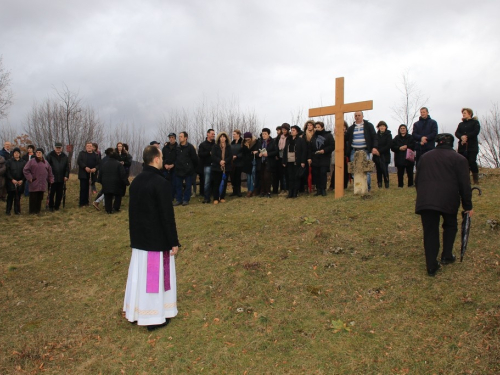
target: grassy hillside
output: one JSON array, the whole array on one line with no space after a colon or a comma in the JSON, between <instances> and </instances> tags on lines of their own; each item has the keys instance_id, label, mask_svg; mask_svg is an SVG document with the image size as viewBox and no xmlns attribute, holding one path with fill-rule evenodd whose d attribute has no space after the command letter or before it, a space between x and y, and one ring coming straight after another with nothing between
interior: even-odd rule
<instances>
[{"instance_id":1,"label":"grassy hillside","mask_svg":"<svg viewBox=\"0 0 500 375\"><path fill-rule=\"evenodd\" d=\"M177 261L179 315L168 327L149 333L146 329L127 322L121 312L130 254L128 235L128 196L124 201L124 212L109 216L92 208L77 208L78 183L74 175L70 181L66 208L60 212L28 217L25 198L22 217L0 215L0 373L97 374L183 374L187 373L238 374L496 374L500 373L500 231L490 229L485 221L492 219L500 220L500 175L498 171L486 171L481 182L483 196L474 195L475 212L468 251L464 262L446 266L435 278L427 277L423 252L420 217L414 214L415 189L396 189L394 179L390 190L374 190L371 199L356 198L349 189L343 199L336 201L331 193L326 197L228 199L224 205L203 205L197 196L189 206L175 208L182 246ZM457 238L455 253L459 251L460 242Z\"/></svg>"}]
</instances>

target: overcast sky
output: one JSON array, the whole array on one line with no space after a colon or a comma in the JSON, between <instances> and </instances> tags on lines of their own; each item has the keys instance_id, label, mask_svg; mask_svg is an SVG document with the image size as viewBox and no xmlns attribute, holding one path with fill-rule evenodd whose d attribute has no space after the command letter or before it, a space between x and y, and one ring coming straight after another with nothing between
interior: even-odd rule
<instances>
[{"instance_id":1,"label":"overcast sky","mask_svg":"<svg viewBox=\"0 0 500 375\"><path fill-rule=\"evenodd\" d=\"M21 130L33 103L54 95L54 88L65 84L95 108L106 123L130 122L143 125L154 135L163 114L175 108L193 108L205 98L237 99L241 108L255 111L264 126L272 127L291 120L291 113L302 110L305 116L309 108L334 104L335 77L345 77L345 102L374 100L374 110L365 112L365 118L374 123L384 119L395 134L398 124L390 109L402 98L396 87L406 70L427 98L431 117L437 120L441 131L454 132L461 118L461 107L472 107L481 117L499 100L500 36L500 1L331 1L310 0L306 1L200 1L138 1L0 0L0 54L5 68L11 71L12 87L15 96L6 123Z\"/></svg>"}]
</instances>

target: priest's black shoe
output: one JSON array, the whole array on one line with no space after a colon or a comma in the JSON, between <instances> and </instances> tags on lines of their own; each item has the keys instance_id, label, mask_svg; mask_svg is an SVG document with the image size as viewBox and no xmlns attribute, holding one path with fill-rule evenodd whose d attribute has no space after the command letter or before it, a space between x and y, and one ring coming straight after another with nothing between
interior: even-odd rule
<instances>
[{"instance_id":1,"label":"priest's black shoe","mask_svg":"<svg viewBox=\"0 0 500 375\"><path fill-rule=\"evenodd\" d=\"M453 254L451 258L443 258L442 256L441 260L441 264L445 265L453 263L456 261L456 256L454 255Z\"/></svg>"},{"instance_id":2,"label":"priest's black shoe","mask_svg":"<svg viewBox=\"0 0 500 375\"><path fill-rule=\"evenodd\" d=\"M153 331L160 328L167 326L170 322L170 318L167 318L165 322L163 324L157 325L148 325L147 328L148 331Z\"/></svg>"}]
</instances>

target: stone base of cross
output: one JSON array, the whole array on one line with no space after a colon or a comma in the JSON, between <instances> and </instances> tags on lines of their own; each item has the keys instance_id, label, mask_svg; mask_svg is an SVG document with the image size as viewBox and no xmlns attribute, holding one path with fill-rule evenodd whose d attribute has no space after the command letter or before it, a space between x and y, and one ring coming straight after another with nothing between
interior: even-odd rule
<instances>
[{"instance_id":1,"label":"stone base of cross","mask_svg":"<svg viewBox=\"0 0 500 375\"><path fill-rule=\"evenodd\" d=\"M344 103L344 77L336 78L335 105L331 106L309 109L309 117L314 117L330 115L335 115L335 142L336 146L335 151L335 160L343 160L344 156L344 114L347 113L373 109L373 101L367 101L351 103ZM335 168L335 198L340 198L344 196L344 163L336 163Z\"/></svg>"},{"instance_id":2,"label":"stone base of cross","mask_svg":"<svg viewBox=\"0 0 500 375\"><path fill-rule=\"evenodd\" d=\"M354 155L354 160L348 163L348 172L354 175L354 195L368 195L369 191L368 192L367 173L373 172L375 163L367 158L367 155L365 151L361 150L362 151L356 151Z\"/></svg>"}]
</instances>

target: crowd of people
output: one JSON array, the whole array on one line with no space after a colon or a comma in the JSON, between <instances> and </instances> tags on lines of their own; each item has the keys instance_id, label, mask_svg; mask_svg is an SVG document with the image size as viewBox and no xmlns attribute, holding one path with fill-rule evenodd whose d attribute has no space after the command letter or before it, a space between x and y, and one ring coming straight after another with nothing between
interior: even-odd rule
<instances>
[{"instance_id":1,"label":"crowd of people","mask_svg":"<svg viewBox=\"0 0 500 375\"><path fill-rule=\"evenodd\" d=\"M232 186L231 197L248 197L257 196L269 198L280 193L295 199L300 193L313 193L317 196L327 196L327 190L334 190L335 184L335 141L332 132L325 129L324 122L309 120L301 127L285 123L275 128L277 135L272 137L270 128L263 128L259 135L235 129L230 136L222 131L216 136L215 129L208 129L205 140L196 147L190 143L187 132L169 133L169 139L162 147L159 141L150 142L161 150L163 163L162 173L171 184L175 206L187 206L199 183L199 195L203 197L203 203L225 203L228 184ZM406 179L408 188L414 186L414 171L422 155L433 149L438 131L437 122L429 116L428 108L423 107L410 135L406 124L399 125L397 135L393 137L385 121L379 121L376 127L364 118L362 111L355 112L354 123L350 126L344 121L344 133L343 184L346 189L352 177L347 173L347 163L352 160L355 152L362 150L375 162L378 188L389 188L389 169L392 151L397 174L398 187L402 188ZM70 163L61 143L56 142L52 151L45 156L43 149L28 145L26 154L22 156L19 148L11 149L11 142L5 142L0 154L0 199L7 201L6 212L9 216L14 205L14 214L20 214L20 200L23 195L30 197L29 213L38 213L41 209L44 193L48 191L47 208L51 211L59 211L70 171ZM105 211L110 214L120 211L121 201L129 184L129 175L132 159L126 144L118 142L115 148L106 148L103 159L96 143L88 142L77 157L78 177L80 183L79 206L84 207L91 204L100 211L103 200ZM479 124L470 108L463 108L462 121L458 126L455 135L458 140L458 152L467 158L474 183L478 183L478 168L477 164ZM371 173L367 176L368 190L371 190ZM246 192L242 191L242 183L246 179ZM96 182L101 183L101 190L97 193Z\"/></svg>"}]
</instances>

